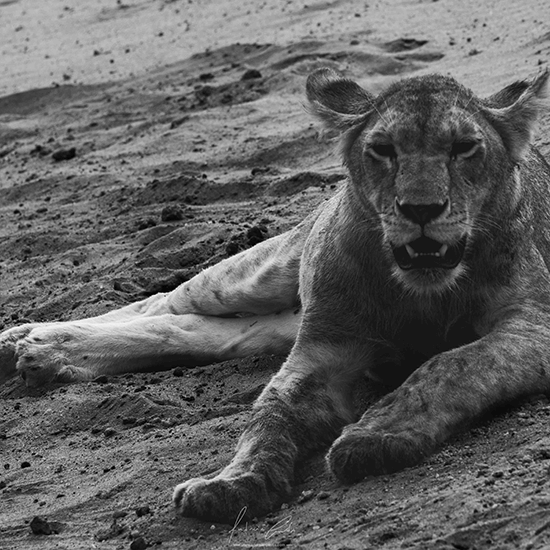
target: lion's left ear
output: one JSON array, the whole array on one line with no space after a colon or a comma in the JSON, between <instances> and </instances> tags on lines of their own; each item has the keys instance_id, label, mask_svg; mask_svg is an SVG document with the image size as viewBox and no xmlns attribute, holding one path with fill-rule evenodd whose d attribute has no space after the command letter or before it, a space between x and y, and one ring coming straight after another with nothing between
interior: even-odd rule
<instances>
[{"instance_id":1,"label":"lion's left ear","mask_svg":"<svg viewBox=\"0 0 550 550\"><path fill-rule=\"evenodd\" d=\"M547 95L547 85L550 72L546 69L530 81L519 81L512 84L490 97L482 100L482 111L486 117L493 125L501 137L514 162L521 161L531 141L538 114L543 106L543 101Z\"/></svg>"}]
</instances>

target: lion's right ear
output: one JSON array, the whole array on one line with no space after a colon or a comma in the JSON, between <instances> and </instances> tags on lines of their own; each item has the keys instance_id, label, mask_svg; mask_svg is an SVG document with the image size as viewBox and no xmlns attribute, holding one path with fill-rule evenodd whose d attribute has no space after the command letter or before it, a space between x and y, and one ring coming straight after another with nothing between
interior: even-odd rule
<instances>
[{"instance_id":1,"label":"lion's right ear","mask_svg":"<svg viewBox=\"0 0 550 550\"><path fill-rule=\"evenodd\" d=\"M344 131L356 125L364 119L364 115L368 114L372 109L374 97L352 80L344 77L333 69L323 68L317 70L307 78L306 90L311 112L320 119L330 128Z\"/></svg>"}]
</instances>

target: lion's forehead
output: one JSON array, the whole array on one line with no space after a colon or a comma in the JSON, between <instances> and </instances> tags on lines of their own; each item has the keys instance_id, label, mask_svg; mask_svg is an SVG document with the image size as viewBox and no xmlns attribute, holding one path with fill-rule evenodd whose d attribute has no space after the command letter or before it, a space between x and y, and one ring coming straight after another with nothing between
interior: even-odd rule
<instances>
[{"instance_id":1,"label":"lion's forehead","mask_svg":"<svg viewBox=\"0 0 550 550\"><path fill-rule=\"evenodd\" d=\"M409 108L412 106L416 111L430 111L435 107L442 104L467 104L475 97L472 91L466 88L455 80L449 77L441 75L428 75L428 76L409 78L396 83L391 86L379 96L380 100L385 103L396 107Z\"/></svg>"},{"instance_id":2,"label":"lion's forehead","mask_svg":"<svg viewBox=\"0 0 550 550\"><path fill-rule=\"evenodd\" d=\"M387 135L391 141L398 145L403 149L416 148L443 148L454 141L479 135L480 128L475 119L470 117L462 110L454 108L448 109L435 110L426 116L413 112L389 112L387 118L379 120L373 130L374 134Z\"/></svg>"},{"instance_id":3,"label":"lion's forehead","mask_svg":"<svg viewBox=\"0 0 550 550\"><path fill-rule=\"evenodd\" d=\"M422 77L408 80L391 88L379 97L378 116L374 126L370 131L376 134L387 134L392 141L408 145L423 145L438 144L477 133L479 129L477 112L479 108L477 98L468 90L451 78L435 75L431 77Z\"/></svg>"}]
</instances>

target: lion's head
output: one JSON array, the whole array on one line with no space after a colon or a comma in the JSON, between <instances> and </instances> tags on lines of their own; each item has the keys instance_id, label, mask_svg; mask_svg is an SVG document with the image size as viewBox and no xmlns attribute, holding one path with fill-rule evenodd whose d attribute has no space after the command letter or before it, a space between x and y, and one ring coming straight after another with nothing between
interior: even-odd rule
<instances>
[{"instance_id":1,"label":"lion's head","mask_svg":"<svg viewBox=\"0 0 550 550\"><path fill-rule=\"evenodd\" d=\"M319 69L308 78L307 93L313 112L329 126L340 131L344 161L349 170L354 202L369 215L375 210L380 222L384 239L383 246L395 277L408 289L418 292L439 292L450 287L469 270L468 253L476 239L486 237L489 225L494 229L496 219L513 211L521 193L517 169L528 149L540 99L543 95L548 76L547 70L530 82L517 82L486 99L480 99L450 77L435 75L412 78L396 83L375 98L356 83L329 69Z\"/></svg>"}]
</instances>

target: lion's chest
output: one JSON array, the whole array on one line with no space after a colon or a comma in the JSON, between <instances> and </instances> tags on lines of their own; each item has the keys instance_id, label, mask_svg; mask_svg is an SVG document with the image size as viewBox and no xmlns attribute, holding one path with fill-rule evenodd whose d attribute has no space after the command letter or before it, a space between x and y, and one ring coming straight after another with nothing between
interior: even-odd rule
<instances>
[{"instance_id":1,"label":"lion's chest","mask_svg":"<svg viewBox=\"0 0 550 550\"><path fill-rule=\"evenodd\" d=\"M447 327L444 323L434 321L430 322L416 319L402 324L387 333L375 347L374 360L370 369L370 375L383 382L392 385L398 385L422 364L432 357L443 352L467 344L479 338L470 323L459 321Z\"/></svg>"}]
</instances>

